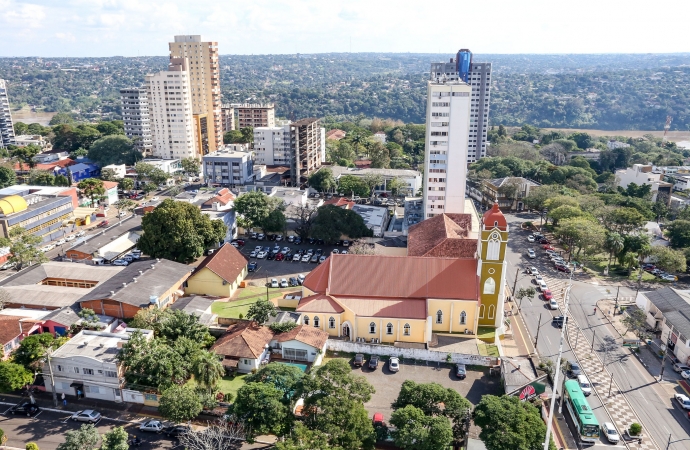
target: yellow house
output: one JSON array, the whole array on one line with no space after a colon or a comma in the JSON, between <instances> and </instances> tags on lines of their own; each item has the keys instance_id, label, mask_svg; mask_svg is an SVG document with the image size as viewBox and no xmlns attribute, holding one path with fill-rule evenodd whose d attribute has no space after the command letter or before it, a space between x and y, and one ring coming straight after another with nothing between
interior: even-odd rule
<instances>
[{"instance_id":1,"label":"yellow house","mask_svg":"<svg viewBox=\"0 0 690 450\"><path fill-rule=\"evenodd\" d=\"M204 259L187 281L187 285L185 288L185 294L194 294L223 297L231 297L239 285L247 275L247 259L233 246L227 243L219 249L215 251Z\"/></svg>"}]
</instances>

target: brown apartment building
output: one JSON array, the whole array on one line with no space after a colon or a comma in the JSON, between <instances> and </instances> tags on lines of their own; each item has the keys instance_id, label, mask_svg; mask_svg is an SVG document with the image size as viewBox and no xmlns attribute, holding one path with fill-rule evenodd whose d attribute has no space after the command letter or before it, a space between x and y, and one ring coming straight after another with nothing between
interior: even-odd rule
<instances>
[{"instance_id":1,"label":"brown apartment building","mask_svg":"<svg viewBox=\"0 0 690 450\"><path fill-rule=\"evenodd\" d=\"M216 151L222 144L222 126L220 80L218 52L218 42L201 42L201 35L181 35L174 37L174 42L169 43L170 58L187 58L191 91L192 113L201 116L206 114L208 138L208 152Z\"/></svg>"},{"instance_id":2,"label":"brown apartment building","mask_svg":"<svg viewBox=\"0 0 690 450\"><path fill-rule=\"evenodd\" d=\"M306 181L307 177L320 168L322 161L322 134L319 119L315 118L306 118L290 124L290 135L292 155L291 168L291 178L293 186L299 186Z\"/></svg>"},{"instance_id":3,"label":"brown apartment building","mask_svg":"<svg viewBox=\"0 0 690 450\"><path fill-rule=\"evenodd\" d=\"M275 127L275 111L274 104L233 104L231 105L237 113L239 129L246 127Z\"/></svg>"}]
</instances>

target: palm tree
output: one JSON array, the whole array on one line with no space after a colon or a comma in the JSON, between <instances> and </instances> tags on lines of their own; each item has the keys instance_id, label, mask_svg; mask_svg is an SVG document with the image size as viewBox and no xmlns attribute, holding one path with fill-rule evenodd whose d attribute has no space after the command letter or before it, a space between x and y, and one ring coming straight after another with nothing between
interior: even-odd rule
<instances>
[{"instance_id":1,"label":"palm tree","mask_svg":"<svg viewBox=\"0 0 690 450\"><path fill-rule=\"evenodd\" d=\"M191 370L197 383L202 386L207 388L211 393L212 389L225 374L225 370L217 355L214 353L207 351L202 351L193 359Z\"/></svg>"},{"instance_id":2,"label":"palm tree","mask_svg":"<svg viewBox=\"0 0 690 450\"><path fill-rule=\"evenodd\" d=\"M631 274L633 265L638 262L639 255L637 253L633 252L627 252L622 256L621 261L625 267L626 265L628 269L628 277Z\"/></svg>"},{"instance_id":3,"label":"palm tree","mask_svg":"<svg viewBox=\"0 0 690 450\"><path fill-rule=\"evenodd\" d=\"M624 247L624 238L620 234L615 232L610 232L606 237L605 243L604 245L607 250L609 250L609 259L606 272L608 273L610 268L611 261L613 256L618 254Z\"/></svg>"}]
</instances>

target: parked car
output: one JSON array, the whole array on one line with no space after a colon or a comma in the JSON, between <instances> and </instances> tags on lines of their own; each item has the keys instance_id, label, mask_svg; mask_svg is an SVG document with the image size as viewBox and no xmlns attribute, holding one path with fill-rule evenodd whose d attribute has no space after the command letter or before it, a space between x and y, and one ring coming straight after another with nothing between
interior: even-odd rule
<instances>
[{"instance_id":1,"label":"parked car","mask_svg":"<svg viewBox=\"0 0 690 450\"><path fill-rule=\"evenodd\" d=\"M267 260L274 260L276 255L278 254L275 253L268 253L266 257Z\"/></svg>"},{"instance_id":2,"label":"parked car","mask_svg":"<svg viewBox=\"0 0 690 450\"><path fill-rule=\"evenodd\" d=\"M296 236L294 240L294 244L298 245L302 243L302 241L301 237L297 236Z\"/></svg>"},{"instance_id":3,"label":"parked car","mask_svg":"<svg viewBox=\"0 0 690 450\"><path fill-rule=\"evenodd\" d=\"M601 429L605 436L608 441L613 444L617 444L620 440L620 436L614 426L611 422L604 422Z\"/></svg>"},{"instance_id":4,"label":"parked car","mask_svg":"<svg viewBox=\"0 0 690 450\"><path fill-rule=\"evenodd\" d=\"M546 290L542 292L542 296L544 299L545 300L549 301L553 299L553 296L551 291L547 289L548 290Z\"/></svg>"},{"instance_id":5,"label":"parked car","mask_svg":"<svg viewBox=\"0 0 690 450\"><path fill-rule=\"evenodd\" d=\"M562 328L564 323L567 323L567 317L565 317L561 315L562 316L557 316L553 317L552 322L555 325L559 328Z\"/></svg>"},{"instance_id":6,"label":"parked car","mask_svg":"<svg viewBox=\"0 0 690 450\"><path fill-rule=\"evenodd\" d=\"M555 266L557 270L566 273L571 273L571 269L568 267L562 264L556 264L556 266Z\"/></svg>"},{"instance_id":7,"label":"parked car","mask_svg":"<svg viewBox=\"0 0 690 450\"><path fill-rule=\"evenodd\" d=\"M456 375L460 380L464 380L466 377L467 371L466 373L466 368L465 364L456 364L456 368L455 369Z\"/></svg>"},{"instance_id":8,"label":"parked car","mask_svg":"<svg viewBox=\"0 0 690 450\"><path fill-rule=\"evenodd\" d=\"M253 272L257 269L258 265L256 262L250 262L248 265L248 270L249 272Z\"/></svg>"},{"instance_id":9,"label":"parked car","mask_svg":"<svg viewBox=\"0 0 690 450\"><path fill-rule=\"evenodd\" d=\"M362 354L356 354L353 361L353 365L356 367L360 367L363 365L364 361L364 355Z\"/></svg>"},{"instance_id":10,"label":"parked car","mask_svg":"<svg viewBox=\"0 0 690 450\"><path fill-rule=\"evenodd\" d=\"M299 286L299 283L297 279L298 278L292 277L289 280L289 285L292 286Z\"/></svg>"},{"instance_id":11,"label":"parked car","mask_svg":"<svg viewBox=\"0 0 690 450\"><path fill-rule=\"evenodd\" d=\"M277 235L273 234L269 235L268 234L268 238L272 241L276 241L277 237Z\"/></svg>"},{"instance_id":12,"label":"parked car","mask_svg":"<svg viewBox=\"0 0 690 450\"><path fill-rule=\"evenodd\" d=\"M323 263L327 258L326 256L320 256L319 259L319 264Z\"/></svg>"},{"instance_id":13,"label":"parked car","mask_svg":"<svg viewBox=\"0 0 690 450\"><path fill-rule=\"evenodd\" d=\"M548 287L546 283L542 280L538 283L538 287L541 292L543 292L546 290L548 290Z\"/></svg>"},{"instance_id":14,"label":"parked car","mask_svg":"<svg viewBox=\"0 0 690 450\"><path fill-rule=\"evenodd\" d=\"M527 238L528 242L533 243L535 242L535 239L533 235L529 235Z\"/></svg>"},{"instance_id":15,"label":"parked car","mask_svg":"<svg viewBox=\"0 0 690 450\"><path fill-rule=\"evenodd\" d=\"M117 259L113 261L112 260L112 265L119 266L126 266L130 263L129 262L123 259Z\"/></svg>"},{"instance_id":16,"label":"parked car","mask_svg":"<svg viewBox=\"0 0 690 450\"><path fill-rule=\"evenodd\" d=\"M164 428L163 432L166 436L173 437L178 437L191 431L191 428L187 425L175 425Z\"/></svg>"},{"instance_id":17,"label":"parked car","mask_svg":"<svg viewBox=\"0 0 690 450\"><path fill-rule=\"evenodd\" d=\"M302 257L301 262L306 263L310 262L311 256L310 254L306 254Z\"/></svg>"},{"instance_id":18,"label":"parked car","mask_svg":"<svg viewBox=\"0 0 690 450\"><path fill-rule=\"evenodd\" d=\"M285 288L289 287L288 282L285 278L282 278L280 282L280 286L281 288Z\"/></svg>"},{"instance_id":19,"label":"parked car","mask_svg":"<svg viewBox=\"0 0 690 450\"><path fill-rule=\"evenodd\" d=\"M139 431L155 432L157 433L162 431L164 428L163 424L160 420L150 419L142 423L139 427Z\"/></svg>"},{"instance_id":20,"label":"parked car","mask_svg":"<svg viewBox=\"0 0 690 450\"><path fill-rule=\"evenodd\" d=\"M389 370L392 372L398 372L400 367L399 364L399 359L396 357L391 357L388 362Z\"/></svg>"},{"instance_id":21,"label":"parked car","mask_svg":"<svg viewBox=\"0 0 690 450\"><path fill-rule=\"evenodd\" d=\"M311 257L310 262L313 263L317 263L319 259L319 256L315 254Z\"/></svg>"},{"instance_id":22,"label":"parked car","mask_svg":"<svg viewBox=\"0 0 690 450\"><path fill-rule=\"evenodd\" d=\"M531 275L539 275L539 272L537 268L533 266L529 268L528 271Z\"/></svg>"},{"instance_id":23,"label":"parked car","mask_svg":"<svg viewBox=\"0 0 690 450\"><path fill-rule=\"evenodd\" d=\"M265 235L263 233L259 233L261 234L258 234L257 239L258 240L263 241L261 240L265 240Z\"/></svg>"},{"instance_id":24,"label":"parked car","mask_svg":"<svg viewBox=\"0 0 690 450\"><path fill-rule=\"evenodd\" d=\"M81 237L85 235L86 234L84 230L81 230L76 233L76 237Z\"/></svg>"},{"instance_id":25,"label":"parked car","mask_svg":"<svg viewBox=\"0 0 690 450\"><path fill-rule=\"evenodd\" d=\"M257 253L263 250L263 247L261 246L256 246L254 249L254 251L258 252Z\"/></svg>"},{"instance_id":26,"label":"parked car","mask_svg":"<svg viewBox=\"0 0 690 450\"><path fill-rule=\"evenodd\" d=\"M681 372L681 376L685 379L690 379L690 370L686 370Z\"/></svg>"},{"instance_id":27,"label":"parked car","mask_svg":"<svg viewBox=\"0 0 690 450\"><path fill-rule=\"evenodd\" d=\"M288 236L287 240L289 243L293 243L295 239L295 236L289 235L291 236Z\"/></svg>"},{"instance_id":28,"label":"parked car","mask_svg":"<svg viewBox=\"0 0 690 450\"><path fill-rule=\"evenodd\" d=\"M527 250L528 257L531 259L532 259L536 258L536 254L534 250L530 248L530 249Z\"/></svg>"},{"instance_id":29,"label":"parked car","mask_svg":"<svg viewBox=\"0 0 690 450\"><path fill-rule=\"evenodd\" d=\"M254 250L249 254L250 258L256 258L259 252L258 252L255 250Z\"/></svg>"},{"instance_id":30,"label":"parked car","mask_svg":"<svg viewBox=\"0 0 690 450\"><path fill-rule=\"evenodd\" d=\"M278 242L279 242L283 240L283 235L277 235L275 239L277 243Z\"/></svg>"},{"instance_id":31,"label":"parked car","mask_svg":"<svg viewBox=\"0 0 690 450\"><path fill-rule=\"evenodd\" d=\"M690 409L690 398L683 394L678 393L674 393L674 397L678 402L680 404L682 408L686 409Z\"/></svg>"},{"instance_id":32,"label":"parked car","mask_svg":"<svg viewBox=\"0 0 690 450\"><path fill-rule=\"evenodd\" d=\"M549 239L543 238L539 240L539 243L542 244L548 244L552 243L548 240Z\"/></svg>"},{"instance_id":33,"label":"parked car","mask_svg":"<svg viewBox=\"0 0 690 450\"><path fill-rule=\"evenodd\" d=\"M342 254L348 254L348 251L347 250L343 250L339 253Z\"/></svg>"},{"instance_id":34,"label":"parked car","mask_svg":"<svg viewBox=\"0 0 690 450\"><path fill-rule=\"evenodd\" d=\"M16 262L7 262L0 266L0 270L7 270L16 267Z\"/></svg>"},{"instance_id":35,"label":"parked car","mask_svg":"<svg viewBox=\"0 0 690 450\"><path fill-rule=\"evenodd\" d=\"M549 309L553 310L557 310L558 308L558 304L556 300L555 299L551 299L550 301L549 299Z\"/></svg>"},{"instance_id":36,"label":"parked car","mask_svg":"<svg viewBox=\"0 0 690 450\"><path fill-rule=\"evenodd\" d=\"M343 240L342 246L345 247L349 247L351 244L352 243L348 240Z\"/></svg>"},{"instance_id":37,"label":"parked car","mask_svg":"<svg viewBox=\"0 0 690 450\"><path fill-rule=\"evenodd\" d=\"M272 253L276 254L274 253L279 253L281 250L280 246L277 245L273 247L272 252Z\"/></svg>"},{"instance_id":38,"label":"parked car","mask_svg":"<svg viewBox=\"0 0 690 450\"><path fill-rule=\"evenodd\" d=\"M555 248L549 244L546 244L545 246L544 244L542 248L545 250L555 250Z\"/></svg>"},{"instance_id":39,"label":"parked car","mask_svg":"<svg viewBox=\"0 0 690 450\"><path fill-rule=\"evenodd\" d=\"M278 280L274 278L272 278L270 282L270 287L274 288L278 288L279 286Z\"/></svg>"},{"instance_id":40,"label":"parked car","mask_svg":"<svg viewBox=\"0 0 690 450\"><path fill-rule=\"evenodd\" d=\"M96 411L92 410L83 410L75 413L69 418L74 421L93 423L92 424L97 423L102 417L100 413Z\"/></svg>"},{"instance_id":41,"label":"parked car","mask_svg":"<svg viewBox=\"0 0 690 450\"><path fill-rule=\"evenodd\" d=\"M538 274L536 275L535 276L535 282L538 286L543 280L544 282L542 275Z\"/></svg>"},{"instance_id":42,"label":"parked car","mask_svg":"<svg viewBox=\"0 0 690 450\"><path fill-rule=\"evenodd\" d=\"M131 254L128 254L124 256L121 258L129 263L131 263L134 259Z\"/></svg>"},{"instance_id":43,"label":"parked car","mask_svg":"<svg viewBox=\"0 0 690 450\"><path fill-rule=\"evenodd\" d=\"M160 200L158 196L155 196L151 198L151 201L158 201Z\"/></svg>"},{"instance_id":44,"label":"parked car","mask_svg":"<svg viewBox=\"0 0 690 450\"><path fill-rule=\"evenodd\" d=\"M370 359L368 365L369 369L375 370L378 368L379 360L380 362L380 357L377 355L373 355Z\"/></svg>"},{"instance_id":45,"label":"parked car","mask_svg":"<svg viewBox=\"0 0 690 450\"><path fill-rule=\"evenodd\" d=\"M268 254L269 253L265 251L261 251L255 256L259 259L265 259Z\"/></svg>"},{"instance_id":46,"label":"parked car","mask_svg":"<svg viewBox=\"0 0 690 450\"><path fill-rule=\"evenodd\" d=\"M300 285L302 285L305 278L305 275L301 274L300 273L297 277L298 280Z\"/></svg>"},{"instance_id":47,"label":"parked car","mask_svg":"<svg viewBox=\"0 0 690 450\"><path fill-rule=\"evenodd\" d=\"M338 254L340 253L338 249L333 249L331 252L331 254Z\"/></svg>"},{"instance_id":48,"label":"parked car","mask_svg":"<svg viewBox=\"0 0 690 450\"><path fill-rule=\"evenodd\" d=\"M250 234L250 238L253 239L257 239L258 235L256 232L251 232Z\"/></svg>"},{"instance_id":49,"label":"parked car","mask_svg":"<svg viewBox=\"0 0 690 450\"><path fill-rule=\"evenodd\" d=\"M292 261L300 261L302 257L302 254L300 253L298 253L293 256Z\"/></svg>"},{"instance_id":50,"label":"parked car","mask_svg":"<svg viewBox=\"0 0 690 450\"><path fill-rule=\"evenodd\" d=\"M9 411L12 415L19 414L24 414L28 417L37 413L41 410L38 405L29 401L25 401L11 407Z\"/></svg>"},{"instance_id":51,"label":"parked car","mask_svg":"<svg viewBox=\"0 0 690 450\"><path fill-rule=\"evenodd\" d=\"M107 227L109 224L110 223L106 220L102 220L97 226L99 228Z\"/></svg>"},{"instance_id":52,"label":"parked car","mask_svg":"<svg viewBox=\"0 0 690 450\"><path fill-rule=\"evenodd\" d=\"M275 255L275 260L278 261L282 261L284 260L286 255L282 253L279 253Z\"/></svg>"},{"instance_id":53,"label":"parked car","mask_svg":"<svg viewBox=\"0 0 690 450\"><path fill-rule=\"evenodd\" d=\"M676 362L673 366L673 370L678 373L688 370L690 370L690 367L687 366L683 364L677 363Z\"/></svg>"},{"instance_id":54,"label":"parked car","mask_svg":"<svg viewBox=\"0 0 690 450\"><path fill-rule=\"evenodd\" d=\"M668 281L672 282L677 281L677 277L673 275L667 274L666 274L659 276L659 278L664 281Z\"/></svg>"},{"instance_id":55,"label":"parked car","mask_svg":"<svg viewBox=\"0 0 690 450\"><path fill-rule=\"evenodd\" d=\"M323 250L321 249L317 249L315 253L316 255L321 256L323 254Z\"/></svg>"},{"instance_id":56,"label":"parked car","mask_svg":"<svg viewBox=\"0 0 690 450\"><path fill-rule=\"evenodd\" d=\"M567 362L567 370L569 375L573 377L576 377L582 374L581 368L577 362L571 360Z\"/></svg>"},{"instance_id":57,"label":"parked car","mask_svg":"<svg viewBox=\"0 0 690 450\"><path fill-rule=\"evenodd\" d=\"M284 254L285 254L289 252L290 252L290 248L288 247L284 247L279 251Z\"/></svg>"},{"instance_id":58,"label":"parked car","mask_svg":"<svg viewBox=\"0 0 690 450\"><path fill-rule=\"evenodd\" d=\"M245 240L241 239L235 239L231 241L234 242L238 244L240 246L245 246L246 242Z\"/></svg>"}]
</instances>

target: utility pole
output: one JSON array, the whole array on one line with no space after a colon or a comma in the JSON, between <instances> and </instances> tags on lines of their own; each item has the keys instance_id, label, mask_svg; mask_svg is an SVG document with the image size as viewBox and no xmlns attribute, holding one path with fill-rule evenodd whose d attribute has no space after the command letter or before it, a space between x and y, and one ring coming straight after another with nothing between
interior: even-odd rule
<instances>
[{"instance_id":1,"label":"utility pole","mask_svg":"<svg viewBox=\"0 0 690 450\"><path fill-rule=\"evenodd\" d=\"M51 352L52 354L52 348L48 349L47 359L49 370L51 382L52 391L52 395L55 408L56 407L58 406L58 402L57 395L55 388L55 384L53 371L51 362L50 357Z\"/></svg>"},{"instance_id":2,"label":"utility pole","mask_svg":"<svg viewBox=\"0 0 690 450\"><path fill-rule=\"evenodd\" d=\"M594 344L595 340L596 330L593 330L593 336L591 348L591 351L593 351Z\"/></svg>"},{"instance_id":3,"label":"utility pole","mask_svg":"<svg viewBox=\"0 0 690 450\"><path fill-rule=\"evenodd\" d=\"M668 353L668 342L670 339L671 331L673 330L669 330L669 332L667 336L666 351L665 349L661 364L661 369L659 378L659 382L663 381L663 377L665 366L666 356Z\"/></svg>"},{"instance_id":4,"label":"utility pole","mask_svg":"<svg viewBox=\"0 0 690 450\"><path fill-rule=\"evenodd\" d=\"M515 292L518 279L519 271L519 266L516 266L516 273L513 288L511 293L513 297L514 295L515 297Z\"/></svg>"},{"instance_id":5,"label":"utility pole","mask_svg":"<svg viewBox=\"0 0 690 450\"><path fill-rule=\"evenodd\" d=\"M617 292L615 300L614 313L614 317L618 308L619 296L620 286L617 287Z\"/></svg>"},{"instance_id":6,"label":"utility pole","mask_svg":"<svg viewBox=\"0 0 690 450\"><path fill-rule=\"evenodd\" d=\"M552 429L554 408L555 408L556 393L555 388L552 395L547 423L547 430L543 447L544 450L548 450L549 447ZM559 351L556 366L556 371L554 379L554 387L558 385L563 347L567 325L567 320L562 329L559 346ZM567 317L569 304L569 293L572 286L572 272L571 274L570 281L566 291L564 313L564 317ZM564 393L562 389L561 393L561 397L563 397Z\"/></svg>"},{"instance_id":7,"label":"utility pole","mask_svg":"<svg viewBox=\"0 0 690 450\"><path fill-rule=\"evenodd\" d=\"M609 397L611 396L611 392L613 379L613 374L611 374L611 378L610 383L608 395Z\"/></svg>"},{"instance_id":8,"label":"utility pole","mask_svg":"<svg viewBox=\"0 0 690 450\"><path fill-rule=\"evenodd\" d=\"M536 351L539 334L539 333L541 326L541 317L542 313L540 313L538 321L538 325L536 334L534 346Z\"/></svg>"}]
</instances>

